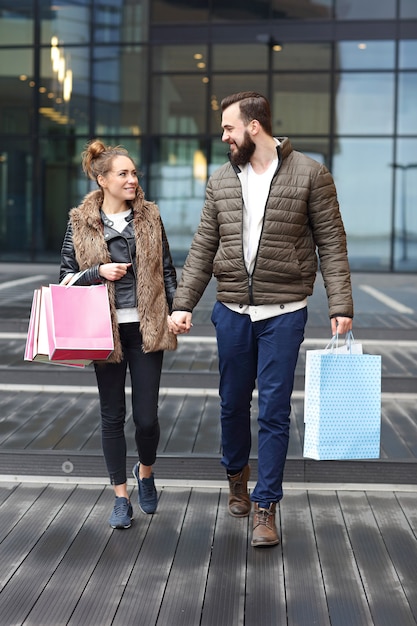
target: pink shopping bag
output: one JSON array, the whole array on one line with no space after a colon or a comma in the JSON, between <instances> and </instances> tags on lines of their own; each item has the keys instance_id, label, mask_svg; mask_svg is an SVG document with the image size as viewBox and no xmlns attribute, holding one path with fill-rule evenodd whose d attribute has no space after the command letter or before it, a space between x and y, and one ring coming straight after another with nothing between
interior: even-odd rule
<instances>
[{"instance_id":1,"label":"pink shopping bag","mask_svg":"<svg viewBox=\"0 0 417 626\"><path fill-rule=\"evenodd\" d=\"M92 360L73 360L51 361L49 357L48 324L46 314L45 298L43 297L49 291L49 287L43 287L39 289L35 289L32 302L30 317L24 356L24 360L31 361L76 367L84 367L89 364Z\"/></svg>"},{"instance_id":2,"label":"pink shopping bag","mask_svg":"<svg viewBox=\"0 0 417 626\"><path fill-rule=\"evenodd\" d=\"M80 286L69 286L51 284L45 296L48 326L49 356L52 361L73 359L106 360L114 349L112 326L107 287L106 285Z\"/></svg>"}]
</instances>

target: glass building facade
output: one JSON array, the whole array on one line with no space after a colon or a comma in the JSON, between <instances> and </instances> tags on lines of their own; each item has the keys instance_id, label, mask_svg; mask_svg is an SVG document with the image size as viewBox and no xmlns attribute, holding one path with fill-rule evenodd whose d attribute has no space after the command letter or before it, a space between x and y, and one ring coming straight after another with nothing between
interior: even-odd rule
<instances>
[{"instance_id":1,"label":"glass building facade","mask_svg":"<svg viewBox=\"0 0 417 626\"><path fill-rule=\"evenodd\" d=\"M229 93L253 89L270 97L275 136L289 136L295 148L326 164L334 175L348 238L350 262L353 270L411 272L417 271L417 0L55 0L0 0L0 261L57 262L70 208L78 204L90 186L79 166L84 145L93 137L125 146L137 161L145 194L160 207L176 263L181 264L187 252L201 212L207 176L227 159L227 146L221 143L220 100Z\"/></svg>"}]
</instances>

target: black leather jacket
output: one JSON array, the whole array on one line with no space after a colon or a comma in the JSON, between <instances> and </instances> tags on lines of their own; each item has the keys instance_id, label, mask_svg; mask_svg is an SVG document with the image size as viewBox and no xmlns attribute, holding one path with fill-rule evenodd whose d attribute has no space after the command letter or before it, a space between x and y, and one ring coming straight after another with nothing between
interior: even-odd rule
<instances>
[{"instance_id":1,"label":"black leather jacket","mask_svg":"<svg viewBox=\"0 0 417 626\"><path fill-rule=\"evenodd\" d=\"M112 222L101 211L101 216L104 226L104 236L112 261L118 263L131 263L131 267L123 278L115 282L116 309L136 307L137 303L136 286L136 245L132 221L133 217L132 212L125 220L129 223L122 233L112 228ZM164 228L161 221L162 234L163 268L165 289L169 310L172 311L172 304L177 284L176 273L172 260ZM61 252L60 283L67 274L79 272L79 267L75 257L75 252L73 242L71 221L69 220L63 242ZM86 270L74 284L81 286L97 284L105 281L99 274L100 264L96 264Z\"/></svg>"}]
</instances>

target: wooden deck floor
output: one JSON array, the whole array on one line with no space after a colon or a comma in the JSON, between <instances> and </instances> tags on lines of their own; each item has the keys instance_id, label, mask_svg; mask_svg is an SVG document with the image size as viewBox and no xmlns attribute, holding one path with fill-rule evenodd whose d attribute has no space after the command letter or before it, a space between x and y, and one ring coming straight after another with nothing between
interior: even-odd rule
<instances>
[{"instance_id":1,"label":"wooden deck floor","mask_svg":"<svg viewBox=\"0 0 417 626\"><path fill-rule=\"evenodd\" d=\"M50 626L69 625L84 626L127 625L166 626L256 626L261 624L296 626L412 626L417 624L417 514L415 490L398 492L383 490L288 487L279 511L278 524L282 538L281 545L266 549L250 547L250 520L233 518L227 514L227 492L220 488L160 486L159 510L152 516L143 515L135 506L136 517L130 529L112 531L106 522L113 498L111 489L99 484L0 484L0 561L1 565L0 620L1 625ZM135 490L131 500L137 502Z\"/></svg>"},{"instance_id":2,"label":"wooden deck floor","mask_svg":"<svg viewBox=\"0 0 417 626\"><path fill-rule=\"evenodd\" d=\"M32 287L55 280L56 268L0 267L0 498L0 626L106 626L417 626L417 317L416 308L417 276L353 276L355 307L355 337L363 340L366 352L383 354L382 442L380 461L316 462L302 458L304 351L297 367L289 455L286 468L283 499L277 512L282 545L264 550L250 547L251 519L237 519L227 515L227 492L220 459L216 358L209 321L212 292L196 311L194 333L204 339L183 346L165 359L160 406L161 442L155 471L160 498L157 514L148 517L138 511L134 480L129 480L136 519L127 531L112 531L107 522L114 502L102 459L98 421L98 402L93 374L21 362ZM322 348L328 332L323 288L319 283L310 306L308 339ZM385 304L371 300L361 286L365 281L408 306L411 313L392 313ZM135 462L132 430L127 423L129 463ZM253 480L256 476L256 405L254 408ZM25 278L32 271L34 284Z\"/></svg>"}]
</instances>

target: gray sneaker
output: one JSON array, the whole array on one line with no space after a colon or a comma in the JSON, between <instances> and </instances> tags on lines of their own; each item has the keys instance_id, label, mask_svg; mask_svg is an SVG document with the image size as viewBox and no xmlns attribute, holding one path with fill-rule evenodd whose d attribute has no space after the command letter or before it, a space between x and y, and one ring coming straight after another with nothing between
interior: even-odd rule
<instances>
[{"instance_id":1,"label":"gray sneaker","mask_svg":"<svg viewBox=\"0 0 417 626\"><path fill-rule=\"evenodd\" d=\"M112 528L116 529L122 528L126 529L131 526L131 522L133 518L133 511L132 506L130 502L127 498L123 497L115 497L115 502L114 506L113 511L109 519L109 524Z\"/></svg>"},{"instance_id":2,"label":"gray sneaker","mask_svg":"<svg viewBox=\"0 0 417 626\"><path fill-rule=\"evenodd\" d=\"M149 478L139 479L139 464L136 464L133 468L132 472L138 483L138 500L139 506L143 513L152 514L156 511L158 502L157 492L155 486L153 473Z\"/></svg>"}]
</instances>

